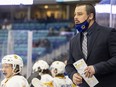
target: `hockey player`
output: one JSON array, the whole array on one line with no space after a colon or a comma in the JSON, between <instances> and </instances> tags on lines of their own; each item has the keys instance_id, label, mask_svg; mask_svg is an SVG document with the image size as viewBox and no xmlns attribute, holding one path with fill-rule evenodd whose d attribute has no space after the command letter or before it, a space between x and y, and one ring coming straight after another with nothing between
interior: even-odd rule
<instances>
[{"instance_id":1,"label":"hockey player","mask_svg":"<svg viewBox=\"0 0 116 87\"><path fill-rule=\"evenodd\" d=\"M29 87L29 85L26 79L27 78L24 78L21 74L21 73L23 66L23 61L21 57L17 55L13 54L9 55L7 55L3 57L2 62L2 71L5 77L4 81L3 79L0 85L0 87Z\"/></svg>"},{"instance_id":2,"label":"hockey player","mask_svg":"<svg viewBox=\"0 0 116 87\"><path fill-rule=\"evenodd\" d=\"M41 76L39 75L37 65L38 67L37 62L33 65L33 66L33 71L29 77L28 80L29 85L30 83L30 87L34 87L36 86L32 84L32 81L33 80L34 82L35 80L34 81L33 79L35 78L39 80L41 79ZM33 83L36 84L35 82ZM40 85L40 87L41 87L41 86Z\"/></svg>"},{"instance_id":3,"label":"hockey player","mask_svg":"<svg viewBox=\"0 0 116 87\"><path fill-rule=\"evenodd\" d=\"M41 87L53 87L52 81L53 79L50 73L49 66L47 62L43 60L38 60L33 66L33 70L34 72L38 72L38 73L41 77L41 78L37 80L38 79L34 77L31 82L33 82L35 83L34 84L32 83L34 87L35 84L38 84L41 82L44 86ZM39 83L36 83L34 82L38 82ZM39 80L40 80L41 81L39 81ZM39 87L39 86L38 85L38 87Z\"/></svg>"},{"instance_id":4,"label":"hockey player","mask_svg":"<svg viewBox=\"0 0 116 87\"><path fill-rule=\"evenodd\" d=\"M50 67L53 78L54 77L53 81L54 87L77 87L72 83L71 79L70 79L66 76L64 75L65 69L65 64L63 62L59 61L54 61L51 65Z\"/></svg>"}]
</instances>

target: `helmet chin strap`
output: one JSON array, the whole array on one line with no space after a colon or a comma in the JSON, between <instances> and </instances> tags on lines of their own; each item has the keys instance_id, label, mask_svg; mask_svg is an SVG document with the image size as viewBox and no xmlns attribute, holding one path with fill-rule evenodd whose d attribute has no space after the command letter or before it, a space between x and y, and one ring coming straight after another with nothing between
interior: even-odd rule
<instances>
[{"instance_id":1,"label":"helmet chin strap","mask_svg":"<svg viewBox=\"0 0 116 87\"><path fill-rule=\"evenodd\" d=\"M14 75L15 75L21 72L21 68L20 66L18 71L17 72L16 65L13 64L13 72L12 70L13 74Z\"/></svg>"},{"instance_id":2,"label":"helmet chin strap","mask_svg":"<svg viewBox=\"0 0 116 87\"><path fill-rule=\"evenodd\" d=\"M20 71L16 72L13 70L13 75L15 75L19 73L20 73Z\"/></svg>"}]
</instances>

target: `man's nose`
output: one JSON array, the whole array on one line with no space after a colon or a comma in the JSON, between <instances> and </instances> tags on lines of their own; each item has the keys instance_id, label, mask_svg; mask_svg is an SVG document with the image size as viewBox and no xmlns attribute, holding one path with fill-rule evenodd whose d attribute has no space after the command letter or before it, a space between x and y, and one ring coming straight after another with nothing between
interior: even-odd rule
<instances>
[{"instance_id":1,"label":"man's nose","mask_svg":"<svg viewBox=\"0 0 116 87\"><path fill-rule=\"evenodd\" d=\"M77 20L78 18L78 16L76 14L74 17L74 20Z\"/></svg>"},{"instance_id":2,"label":"man's nose","mask_svg":"<svg viewBox=\"0 0 116 87\"><path fill-rule=\"evenodd\" d=\"M5 71L5 67L2 67L0 70L1 71L5 72L3 71Z\"/></svg>"}]
</instances>

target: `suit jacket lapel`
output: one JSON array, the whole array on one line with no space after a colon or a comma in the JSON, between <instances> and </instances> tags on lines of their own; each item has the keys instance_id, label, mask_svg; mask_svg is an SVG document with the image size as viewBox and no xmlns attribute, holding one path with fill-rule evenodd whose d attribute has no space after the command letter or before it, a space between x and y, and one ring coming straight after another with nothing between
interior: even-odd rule
<instances>
[{"instance_id":1,"label":"suit jacket lapel","mask_svg":"<svg viewBox=\"0 0 116 87\"><path fill-rule=\"evenodd\" d=\"M93 32L91 32L90 38L87 40L89 40L88 43L88 50L89 48L88 53L88 59L94 46L96 42L96 40L98 36L99 32L98 34L99 30L100 29L97 29L97 26L95 27L96 29L95 28Z\"/></svg>"},{"instance_id":2,"label":"suit jacket lapel","mask_svg":"<svg viewBox=\"0 0 116 87\"><path fill-rule=\"evenodd\" d=\"M85 57L84 56L82 52L82 50L81 46L82 48L81 43L81 34L79 33L77 37L77 38L76 42L77 40L76 45L77 46L79 46L75 48L77 48L79 52L77 53L80 53L81 57ZM77 44L78 44L79 45L77 45Z\"/></svg>"}]
</instances>

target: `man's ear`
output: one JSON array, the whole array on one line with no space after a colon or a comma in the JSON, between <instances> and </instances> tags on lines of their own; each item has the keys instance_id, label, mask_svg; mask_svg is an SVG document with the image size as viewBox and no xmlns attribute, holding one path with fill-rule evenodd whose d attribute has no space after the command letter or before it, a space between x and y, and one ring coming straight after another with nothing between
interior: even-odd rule
<instances>
[{"instance_id":1,"label":"man's ear","mask_svg":"<svg viewBox=\"0 0 116 87\"><path fill-rule=\"evenodd\" d=\"M57 74L57 69L54 69L54 73Z\"/></svg>"},{"instance_id":2,"label":"man's ear","mask_svg":"<svg viewBox=\"0 0 116 87\"><path fill-rule=\"evenodd\" d=\"M15 74L17 72L19 72L19 65L16 65L16 66L14 70Z\"/></svg>"},{"instance_id":3,"label":"man's ear","mask_svg":"<svg viewBox=\"0 0 116 87\"><path fill-rule=\"evenodd\" d=\"M94 19L94 14L92 13L89 14L89 18L90 20Z\"/></svg>"}]
</instances>

